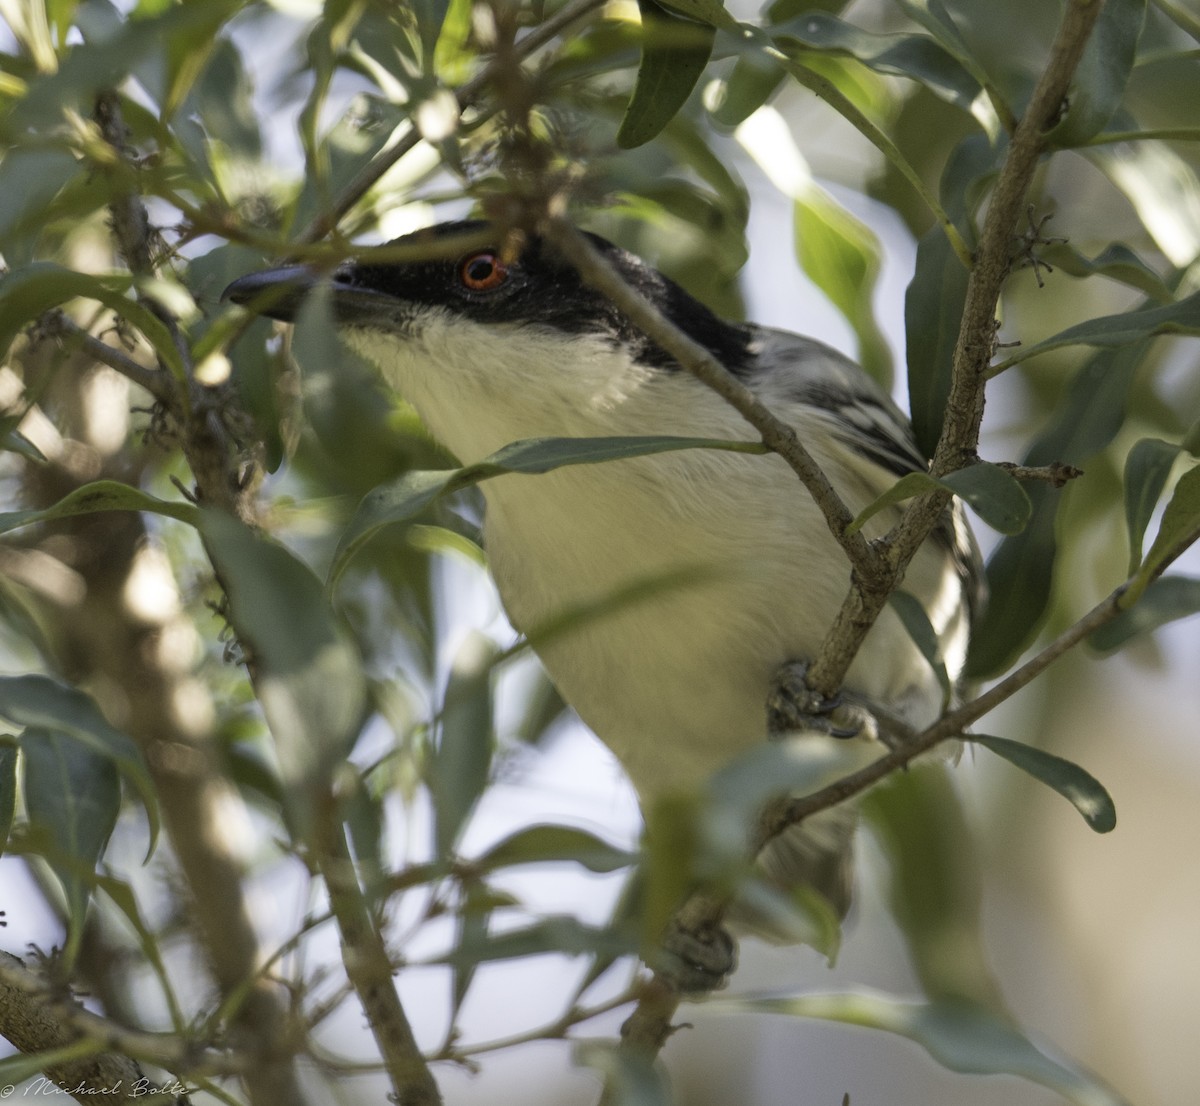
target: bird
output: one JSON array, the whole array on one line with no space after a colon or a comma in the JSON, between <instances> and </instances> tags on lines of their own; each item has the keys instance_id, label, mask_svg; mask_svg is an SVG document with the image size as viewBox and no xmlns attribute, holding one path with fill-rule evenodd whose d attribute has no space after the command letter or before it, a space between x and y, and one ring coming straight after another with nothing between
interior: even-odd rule
<instances>
[{"instance_id":1,"label":"bird","mask_svg":"<svg viewBox=\"0 0 1200 1106\"><path fill-rule=\"evenodd\" d=\"M664 794L700 790L715 771L767 740L765 702L780 666L813 659L848 590L851 566L809 493L779 456L696 449L556 469L538 476L508 475L483 482L483 547L510 623L526 634L564 700L618 759L644 807ZM299 264L253 273L231 283L223 298L282 321L293 322L307 293L326 280L340 338L416 410L431 436L467 466L513 442L542 438L668 435L747 441L754 437L741 415L636 326L544 237L532 232L514 236L484 221L461 219L396 239L391 246L426 248L426 260L347 260L326 276ZM928 470L906 417L885 391L850 359L814 338L720 317L651 265L599 236L588 234L592 246L667 319L711 354L796 432L852 512L858 512L908 473ZM947 675L957 683L964 669L972 615L981 597L979 553L960 506L955 502L913 560L901 586L919 601L936 634ZM944 707L944 686L895 613L882 612L845 678L846 692L917 727L933 722ZM779 887L811 886L843 917L851 899L853 812L839 806L784 832L760 855L760 868ZM893 515L886 512L866 528L876 535ZM455 241L489 242L455 251Z\"/></svg>"}]
</instances>

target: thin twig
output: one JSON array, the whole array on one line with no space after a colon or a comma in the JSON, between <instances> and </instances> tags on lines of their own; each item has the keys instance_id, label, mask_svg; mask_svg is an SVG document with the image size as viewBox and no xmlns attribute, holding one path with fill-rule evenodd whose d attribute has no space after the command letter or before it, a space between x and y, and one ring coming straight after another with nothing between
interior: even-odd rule
<instances>
[{"instance_id":1,"label":"thin twig","mask_svg":"<svg viewBox=\"0 0 1200 1106\"><path fill-rule=\"evenodd\" d=\"M359 999L384 1062L396 1101L401 1106L440 1106L442 1100L436 1082L419 1048L395 987L393 967L382 938L362 891L340 827L330 827L330 844L317 858L327 887L330 903L341 936L343 961L347 976Z\"/></svg>"},{"instance_id":2,"label":"thin twig","mask_svg":"<svg viewBox=\"0 0 1200 1106\"><path fill-rule=\"evenodd\" d=\"M1011 462L999 462L998 466L1009 472L1015 479L1023 481L1034 481L1047 483L1056 488L1061 488L1071 481L1079 478L1085 474L1079 467L1056 461L1047 465L1031 467Z\"/></svg>"},{"instance_id":3,"label":"thin twig","mask_svg":"<svg viewBox=\"0 0 1200 1106\"><path fill-rule=\"evenodd\" d=\"M52 311L43 318L40 325L41 334L73 343L94 360L108 366L146 390L158 400L168 404L175 398L175 384L173 378L162 370L148 368L93 335L72 321L61 311Z\"/></svg>"}]
</instances>

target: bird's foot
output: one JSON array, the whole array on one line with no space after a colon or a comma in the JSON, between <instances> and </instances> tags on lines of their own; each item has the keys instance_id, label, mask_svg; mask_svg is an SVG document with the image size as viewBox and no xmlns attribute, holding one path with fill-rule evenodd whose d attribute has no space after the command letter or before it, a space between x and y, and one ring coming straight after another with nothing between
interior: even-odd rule
<instances>
[{"instance_id":1,"label":"bird's foot","mask_svg":"<svg viewBox=\"0 0 1200 1106\"><path fill-rule=\"evenodd\" d=\"M660 962L653 966L679 993L686 995L701 995L723 988L736 967L738 947L729 932L720 924L707 922L695 928L686 927L677 919L673 919L663 939Z\"/></svg>"},{"instance_id":2,"label":"bird's foot","mask_svg":"<svg viewBox=\"0 0 1200 1106\"><path fill-rule=\"evenodd\" d=\"M799 731L817 732L841 739L859 738L874 741L881 740L880 726L875 712L864 700L850 692L841 691L829 698L811 690L806 681L808 667L805 662L795 661L782 666L775 676L767 699L768 731L771 737L779 737Z\"/></svg>"}]
</instances>

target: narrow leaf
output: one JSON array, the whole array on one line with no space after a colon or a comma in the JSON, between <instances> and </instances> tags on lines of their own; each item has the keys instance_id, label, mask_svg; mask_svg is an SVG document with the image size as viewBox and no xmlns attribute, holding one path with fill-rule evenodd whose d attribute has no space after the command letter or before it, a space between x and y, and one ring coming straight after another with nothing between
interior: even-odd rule
<instances>
[{"instance_id":1,"label":"narrow leaf","mask_svg":"<svg viewBox=\"0 0 1200 1106\"><path fill-rule=\"evenodd\" d=\"M627 437L531 439L512 443L480 462L460 469L412 472L391 483L376 488L363 499L339 541L330 571L330 584L336 583L352 556L382 527L410 520L437 498L504 474L541 474L567 465L591 464L694 448L700 448L759 454L766 451L762 444L715 439L662 436Z\"/></svg>"},{"instance_id":2,"label":"narrow leaf","mask_svg":"<svg viewBox=\"0 0 1200 1106\"><path fill-rule=\"evenodd\" d=\"M1124 472L1125 511L1130 551L1129 575L1133 575L1140 566L1144 534L1181 448L1177 445L1160 440L1147 438L1135 443L1127 457Z\"/></svg>"},{"instance_id":3,"label":"narrow leaf","mask_svg":"<svg viewBox=\"0 0 1200 1106\"><path fill-rule=\"evenodd\" d=\"M907 1038L922 1046L932 1057L949 1070L969 1074L1011 1074L1048 1087L1080 1106L1129 1106L1128 1102L1082 1067L1044 1052L1008 1021L970 1002L946 1000L930 1003L907 1002L873 992L729 998L718 997L709 1000L710 1010L755 1013L774 1013L816 1018L887 1031Z\"/></svg>"},{"instance_id":4,"label":"narrow leaf","mask_svg":"<svg viewBox=\"0 0 1200 1106\"><path fill-rule=\"evenodd\" d=\"M0 856L6 849L15 811L17 756L17 748L11 736L0 737Z\"/></svg>"},{"instance_id":5,"label":"narrow leaf","mask_svg":"<svg viewBox=\"0 0 1200 1106\"><path fill-rule=\"evenodd\" d=\"M1086 345L1105 348L1115 348L1131 344L1152 336L1167 334L1200 335L1200 291L1172 304L1136 310L1092 319L1068 328L1051 337L1027 347L993 368L992 375L1040 354L1072 345Z\"/></svg>"},{"instance_id":6,"label":"narrow leaf","mask_svg":"<svg viewBox=\"0 0 1200 1106\"><path fill-rule=\"evenodd\" d=\"M1104 786L1081 767L1069 761L1034 747L1008 739L976 734L966 734L965 739L984 746L1058 792L1074 805L1092 829L1099 833L1110 832L1116 826L1116 811L1112 800Z\"/></svg>"},{"instance_id":7,"label":"narrow leaf","mask_svg":"<svg viewBox=\"0 0 1200 1106\"><path fill-rule=\"evenodd\" d=\"M1150 632L1168 623L1200 613L1200 578L1171 575L1165 575L1150 582L1136 603L1124 610L1111 621L1092 634L1088 640L1092 647L1103 652L1115 650L1137 635Z\"/></svg>"},{"instance_id":8,"label":"narrow leaf","mask_svg":"<svg viewBox=\"0 0 1200 1106\"><path fill-rule=\"evenodd\" d=\"M1127 607L1136 602L1150 582L1169 558L1178 552L1181 544L1194 539L1200 531L1200 464L1187 472L1180 478L1165 511L1157 534L1140 568L1122 599L1122 606Z\"/></svg>"},{"instance_id":9,"label":"narrow leaf","mask_svg":"<svg viewBox=\"0 0 1200 1106\"><path fill-rule=\"evenodd\" d=\"M726 29L736 33L739 28L738 22L729 14L718 0L662 0L662 6L677 13L719 29Z\"/></svg>"},{"instance_id":10,"label":"narrow leaf","mask_svg":"<svg viewBox=\"0 0 1200 1106\"><path fill-rule=\"evenodd\" d=\"M27 727L52 730L67 735L112 762L137 790L146 810L150 832L148 857L157 842L159 822L156 794L138 749L132 739L109 724L92 699L81 691L40 675L0 676L0 716Z\"/></svg>"},{"instance_id":11,"label":"narrow leaf","mask_svg":"<svg viewBox=\"0 0 1200 1106\"><path fill-rule=\"evenodd\" d=\"M228 515L210 509L202 514L201 530L229 600L229 620L252 657L256 672L256 689L276 746L288 807L304 833L310 830L332 767L348 754L364 718L366 687L359 653L335 619L319 579L286 548L256 533Z\"/></svg>"},{"instance_id":12,"label":"narrow leaf","mask_svg":"<svg viewBox=\"0 0 1200 1106\"><path fill-rule=\"evenodd\" d=\"M594 873L606 873L630 866L636 859L635 855L611 845L585 830L563 825L543 824L520 830L500 842L472 861L472 866L488 871L525 864L556 863L566 861L577 863Z\"/></svg>"},{"instance_id":13,"label":"narrow leaf","mask_svg":"<svg viewBox=\"0 0 1200 1106\"><path fill-rule=\"evenodd\" d=\"M448 857L454 848L468 817L486 787L494 744L491 678L498 651L493 642L478 633L472 633L464 642L454 660L441 711L440 738L429 769L436 827L436 842L439 856Z\"/></svg>"},{"instance_id":14,"label":"narrow leaf","mask_svg":"<svg viewBox=\"0 0 1200 1106\"><path fill-rule=\"evenodd\" d=\"M1113 243L1093 258L1089 258L1068 244L1057 242L1039 249L1037 258L1049 266L1075 277L1101 276L1139 290L1158 302L1168 303L1174 298L1162 277L1124 243Z\"/></svg>"},{"instance_id":15,"label":"narrow leaf","mask_svg":"<svg viewBox=\"0 0 1200 1106\"><path fill-rule=\"evenodd\" d=\"M38 840L49 843L41 851L64 887L68 924L67 955L69 963L77 953L88 906L92 881L82 874L93 871L108 842L120 810L120 787L117 769L110 758L58 731L30 726L22 733L23 794L30 824Z\"/></svg>"},{"instance_id":16,"label":"narrow leaf","mask_svg":"<svg viewBox=\"0 0 1200 1106\"><path fill-rule=\"evenodd\" d=\"M943 692L943 707L949 703L953 695L953 686L946 668L940 642L922 603L909 592L898 590L889 595L889 604L902 622L910 638L914 642L933 671Z\"/></svg>"},{"instance_id":17,"label":"narrow leaf","mask_svg":"<svg viewBox=\"0 0 1200 1106\"><path fill-rule=\"evenodd\" d=\"M78 488L50 507L0 513L0 534L27 525L81 515L116 510L144 511L177 519L195 526L199 520L199 510L191 504L163 500L143 492L133 486L112 480L99 480Z\"/></svg>"},{"instance_id":18,"label":"narrow leaf","mask_svg":"<svg viewBox=\"0 0 1200 1106\"><path fill-rule=\"evenodd\" d=\"M885 509L911 498L945 486L926 472L912 472L900 478L886 491L860 511L847 529L851 534L860 530L866 522Z\"/></svg>"},{"instance_id":19,"label":"narrow leaf","mask_svg":"<svg viewBox=\"0 0 1200 1106\"><path fill-rule=\"evenodd\" d=\"M1032 509L1030 498L1023 487L1010 473L1000 466L984 462L980 462L949 474L942 479L942 483L971 506L983 521L1002 534L1015 534L1023 530L1030 520Z\"/></svg>"},{"instance_id":20,"label":"narrow leaf","mask_svg":"<svg viewBox=\"0 0 1200 1106\"><path fill-rule=\"evenodd\" d=\"M954 350L965 302L968 272L940 228L934 227L918 242L915 272L905 296L906 348L910 402L914 433L924 456L932 456L940 435L950 387Z\"/></svg>"},{"instance_id":21,"label":"narrow leaf","mask_svg":"<svg viewBox=\"0 0 1200 1106\"><path fill-rule=\"evenodd\" d=\"M634 88L616 137L617 145L627 150L640 146L657 136L683 106L709 63L716 31L714 27L674 13L652 0L638 0L641 19L641 58Z\"/></svg>"}]
</instances>

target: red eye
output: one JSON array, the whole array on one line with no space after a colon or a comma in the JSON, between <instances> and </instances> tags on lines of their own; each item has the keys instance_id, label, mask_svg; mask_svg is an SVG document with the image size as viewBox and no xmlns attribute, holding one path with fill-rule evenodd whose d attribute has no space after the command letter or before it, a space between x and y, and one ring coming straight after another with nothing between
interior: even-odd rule
<instances>
[{"instance_id":1,"label":"red eye","mask_svg":"<svg viewBox=\"0 0 1200 1106\"><path fill-rule=\"evenodd\" d=\"M476 292L486 292L494 290L506 283L509 277L509 271L497 254L491 251L481 251L467 256L458 265L458 276L461 283L466 289Z\"/></svg>"}]
</instances>

